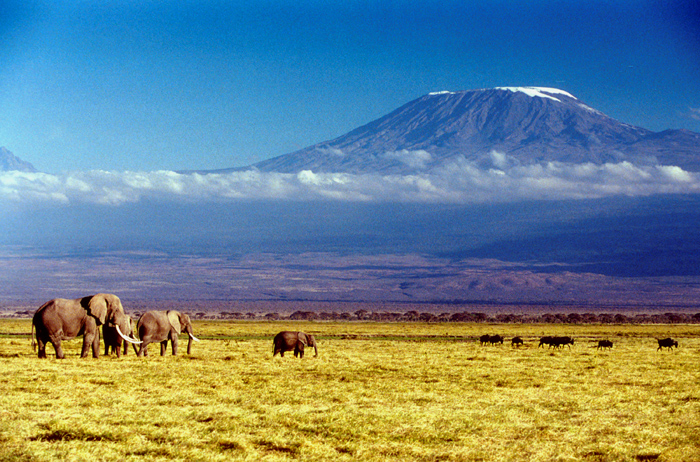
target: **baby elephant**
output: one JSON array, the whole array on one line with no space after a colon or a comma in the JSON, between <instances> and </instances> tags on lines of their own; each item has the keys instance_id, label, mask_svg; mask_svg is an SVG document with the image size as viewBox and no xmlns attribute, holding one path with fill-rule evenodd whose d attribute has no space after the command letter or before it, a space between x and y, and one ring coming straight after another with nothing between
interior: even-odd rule
<instances>
[{"instance_id":1,"label":"baby elephant","mask_svg":"<svg viewBox=\"0 0 700 462\"><path fill-rule=\"evenodd\" d=\"M315 353L314 357L318 356L317 346L314 336L303 332L293 331L282 331L275 336L273 342L274 348L273 357L279 353L282 358L285 351L294 351L294 356L297 357L303 358L305 346L313 346Z\"/></svg>"}]
</instances>

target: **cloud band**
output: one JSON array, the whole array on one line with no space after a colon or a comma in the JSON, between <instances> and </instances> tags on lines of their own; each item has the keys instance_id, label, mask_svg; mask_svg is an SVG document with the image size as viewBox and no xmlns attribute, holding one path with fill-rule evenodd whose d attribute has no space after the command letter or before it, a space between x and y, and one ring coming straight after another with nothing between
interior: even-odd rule
<instances>
[{"instance_id":1,"label":"cloud band","mask_svg":"<svg viewBox=\"0 0 700 462\"><path fill-rule=\"evenodd\" d=\"M0 197L4 202L73 204L90 203L117 205L149 199L197 202L255 200L329 200L371 202L466 203L499 203L533 200L589 199L615 196L645 196L659 194L695 194L700 192L700 174L686 171L674 166L637 166L627 162L598 165L590 163L572 164L554 162L524 166L520 165L511 166L499 156L498 168L482 168L462 158L427 173L408 175L352 174L342 173L317 173L307 170L294 174L275 173L252 170L227 173L197 174L183 174L170 171L130 172L87 171L58 174L32 173L13 171L0 173Z\"/></svg>"}]
</instances>

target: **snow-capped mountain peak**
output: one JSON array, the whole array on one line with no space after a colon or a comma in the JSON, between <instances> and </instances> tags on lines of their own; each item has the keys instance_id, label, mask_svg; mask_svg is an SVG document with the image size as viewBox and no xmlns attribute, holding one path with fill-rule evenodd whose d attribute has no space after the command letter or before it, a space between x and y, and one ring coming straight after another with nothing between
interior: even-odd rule
<instances>
[{"instance_id":1,"label":"snow-capped mountain peak","mask_svg":"<svg viewBox=\"0 0 700 462\"><path fill-rule=\"evenodd\" d=\"M294 173L298 171L397 174L412 174L448 168L453 162L469 162L480 167L494 166L493 152L505 156L513 165L528 165L551 162L582 163L598 164L628 162L638 165L674 165L687 170L700 171L700 134L670 130L659 133L619 122L590 107L566 91L554 88L529 86L461 91L443 91L430 93L406 104L384 116L335 139L319 143L301 150L254 164L258 170Z\"/></svg>"}]
</instances>

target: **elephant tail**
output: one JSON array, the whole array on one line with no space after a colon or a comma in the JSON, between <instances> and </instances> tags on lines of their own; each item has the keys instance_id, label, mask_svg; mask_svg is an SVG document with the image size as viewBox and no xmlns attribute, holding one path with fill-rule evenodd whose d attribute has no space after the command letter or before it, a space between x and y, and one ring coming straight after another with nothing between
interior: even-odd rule
<instances>
[{"instance_id":1,"label":"elephant tail","mask_svg":"<svg viewBox=\"0 0 700 462\"><path fill-rule=\"evenodd\" d=\"M36 353L37 347L37 345L34 334L35 327L34 320L32 321L31 338L31 343L33 351Z\"/></svg>"}]
</instances>

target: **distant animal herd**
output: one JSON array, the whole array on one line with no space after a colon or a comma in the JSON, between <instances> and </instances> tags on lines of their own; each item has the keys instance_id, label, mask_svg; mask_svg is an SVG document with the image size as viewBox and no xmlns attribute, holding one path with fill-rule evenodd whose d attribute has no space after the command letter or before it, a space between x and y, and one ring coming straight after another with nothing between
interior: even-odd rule
<instances>
[{"instance_id":1,"label":"distant animal herd","mask_svg":"<svg viewBox=\"0 0 700 462\"><path fill-rule=\"evenodd\" d=\"M189 337L187 351L190 355L192 341L199 341L194 335L189 316L174 310L160 311L148 311L141 316L134 327L131 318L125 313L120 300L116 295L102 293L76 299L54 299L47 302L37 309L32 319L32 333L35 337L39 358L46 358L46 345L52 343L58 359L63 358L62 342L83 335L83 345L80 357L87 357L91 349L94 358L99 357L100 332L97 326L102 326L106 355L113 351L120 357L122 345L125 353L130 342L138 356L148 356L147 345L151 343L161 343L161 355L165 355L167 344L171 343L172 355L177 355L179 333L186 333ZM285 351L293 351L295 357L303 358L305 347L314 347L315 355L319 354L314 336L303 332L293 331L282 331L273 338L273 357L279 353L283 358ZM539 341L538 348L546 346L550 349L560 349L574 345L574 338L567 336L542 336ZM479 338L481 346L490 345L502 345L506 339L499 335L484 335ZM671 338L658 339L658 350L678 348L678 342ZM612 349L613 342L607 339L598 341L597 349ZM521 347L525 344L522 337L516 336L511 339L512 347ZM140 340L134 337L137 333Z\"/></svg>"},{"instance_id":2,"label":"distant animal herd","mask_svg":"<svg viewBox=\"0 0 700 462\"><path fill-rule=\"evenodd\" d=\"M548 345L548 350L552 348L556 349L568 346L570 350L574 343L574 338L567 336L542 336L539 341L538 348ZM479 338L481 346L488 345L503 344L505 339L499 335L483 335ZM678 342L671 338L666 338L662 339L657 339L658 345L657 351L667 348L670 350L674 348L678 348ZM598 340L596 348L597 350L613 349L613 342L606 339L604 340ZM521 347L525 344L521 336L516 336L511 339L511 345L514 347Z\"/></svg>"}]
</instances>

